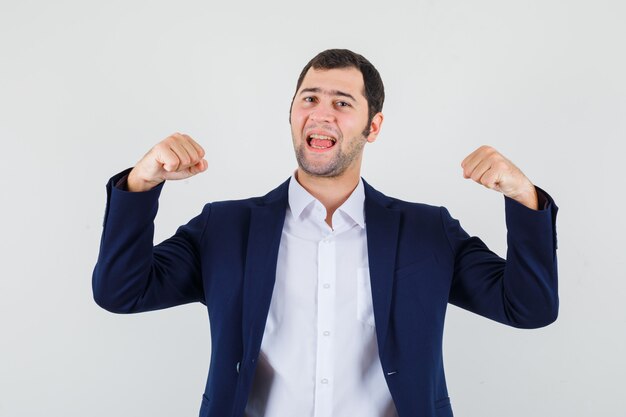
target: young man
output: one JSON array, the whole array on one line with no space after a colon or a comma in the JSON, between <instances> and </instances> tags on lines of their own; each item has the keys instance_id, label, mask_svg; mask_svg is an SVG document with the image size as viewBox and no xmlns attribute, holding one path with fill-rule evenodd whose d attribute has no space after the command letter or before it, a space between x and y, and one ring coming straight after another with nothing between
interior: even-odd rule
<instances>
[{"instance_id":1,"label":"young man","mask_svg":"<svg viewBox=\"0 0 626 417\"><path fill-rule=\"evenodd\" d=\"M477 238L468 236L444 208L405 202L382 195L359 177L364 145L377 139L383 120L384 87L377 70L363 57L348 50L327 50L318 55L302 70L291 107L290 122L298 168L291 178L263 197L207 204L201 214L177 231L173 237L153 247L153 222L163 181L187 178L207 170L203 148L187 135L175 133L155 146L131 169L112 178L108 185L108 204L100 253L93 277L94 297L98 304L112 312L127 313L159 309L196 301L204 303L209 311L212 341L211 364L199 416L268 416L451 417L452 410L446 387L441 346L447 302L508 325L525 328L543 327L556 319L558 309L555 222L557 207L547 194L537 189L516 166L491 147L480 147L462 162L463 176L504 194L508 234L507 260L500 259Z\"/></svg>"}]
</instances>

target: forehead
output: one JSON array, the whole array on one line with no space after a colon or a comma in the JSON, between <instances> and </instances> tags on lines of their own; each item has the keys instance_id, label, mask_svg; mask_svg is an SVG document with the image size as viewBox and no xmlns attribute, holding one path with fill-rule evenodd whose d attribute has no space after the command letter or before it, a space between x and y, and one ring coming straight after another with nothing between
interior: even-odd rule
<instances>
[{"instance_id":1,"label":"forehead","mask_svg":"<svg viewBox=\"0 0 626 417\"><path fill-rule=\"evenodd\" d=\"M364 83L362 73L354 66L349 68L321 69L310 68L307 72L300 87L300 91L306 88L318 88L324 91L341 91L350 94L356 98L359 96L365 98L364 93Z\"/></svg>"}]
</instances>

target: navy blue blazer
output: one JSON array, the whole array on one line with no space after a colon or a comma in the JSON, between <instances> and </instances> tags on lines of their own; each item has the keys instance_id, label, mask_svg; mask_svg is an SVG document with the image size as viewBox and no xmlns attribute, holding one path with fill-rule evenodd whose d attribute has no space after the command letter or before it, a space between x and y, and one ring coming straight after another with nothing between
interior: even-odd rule
<instances>
[{"instance_id":1,"label":"navy blue blazer","mask_svg":"<svg viewBox=\"0 0 626 417\"><path fill-rule=\"evenodd\" d=\"M377 341L383 371L399 417L453 417L445 380L442 355L442 339L446 306L450 303L499 322L519 328L537 328L553 322L558 314L556 242L555 223L557 208L549 195L547 208L535 211L505 197L508 250L506 261L490 251L480 239L468 235L445 208L407 202L385 196L364 182L367 243ZM112 178L107 185L108 197L99 256L93 275L93 296L99 306L116 313L132 313L166 308L190 302L201 302L208 308L212 345L209 374L201 404L200 417L239 417L243 415L256 366L274 284L279 244L288 201L288 180L263 197L206 204L201 214L177 230L174 236L153 247L154 220L162 185L144 193L129 193L114 187L124 172Z\"/></svg>"}]
</instances>

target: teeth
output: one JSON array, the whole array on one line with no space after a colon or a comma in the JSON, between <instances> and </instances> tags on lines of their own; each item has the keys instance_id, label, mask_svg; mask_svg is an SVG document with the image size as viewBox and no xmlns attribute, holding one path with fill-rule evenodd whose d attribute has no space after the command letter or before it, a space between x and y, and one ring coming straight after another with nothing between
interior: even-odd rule
<instances>
[{"instance_id":1,"label":"teeth","mask_svg":"<svg viewBox=\"0 0 626 417\"><path fill-rule=\"evenodd\" d=\"M308 137L311 139L315 139L330 140L334 142L336 142L336 139L332 137L324 135L318 134L312 134Z\"/></svg>"}]
</instances>

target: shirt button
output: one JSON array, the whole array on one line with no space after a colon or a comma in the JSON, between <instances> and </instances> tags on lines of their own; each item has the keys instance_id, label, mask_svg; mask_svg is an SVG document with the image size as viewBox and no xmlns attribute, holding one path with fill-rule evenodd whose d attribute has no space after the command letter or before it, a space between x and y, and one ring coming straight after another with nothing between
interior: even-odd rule
<instances>
[{"instance_id":1,"label":"shirt button","mask_svg":"<svg viewBox=\"0 0 626 417\"><path fill-rule=\"evenodd\" d=\"M330 284L326 284L328 283L324 284L323 283L323 287L324 289L328 289L330 288Z\"/></svg>"},{"instance_id":2,"label":"shirt button","mask_svg":"<svg viewBox=\"0 0 626 417\"><path fill-rule=\"evenodd\" d=\"M323 334L325 336L329 336L330 334L330 332L328 331L324 331Z\"/></svg>"},{"instance_id":3,"label":"shirt button","mask_svg":"<svg viewBox=\"0 0 626 417\"><path fill-rule=\"evenodd\" d=\"M324 384L328 384L328 379L325 378L321 380L321 383Z\"/></svg>"}]
</instances>

